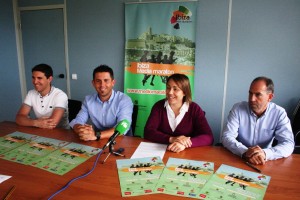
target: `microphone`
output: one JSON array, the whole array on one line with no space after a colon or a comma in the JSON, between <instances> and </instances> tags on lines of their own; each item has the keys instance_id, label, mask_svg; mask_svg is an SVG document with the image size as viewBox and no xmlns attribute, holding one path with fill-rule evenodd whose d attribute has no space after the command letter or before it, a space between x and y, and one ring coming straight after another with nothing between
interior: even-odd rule
<instances>
[{"instance_id":1,"label":"microphone","mask_svg":"<svg viewBox=\"0 0 300 200\"><path fill-rule=\"evenodd\" d=\"M108 139L107 143L103 146L102 150L106 149L113 141L114 143L115 138L120 135L122 135L128 130L130 126L130 122L126 119L123 119L125 120L120 121L115 128L115 130L112 136Z\"/></svg>"}]
</instances>

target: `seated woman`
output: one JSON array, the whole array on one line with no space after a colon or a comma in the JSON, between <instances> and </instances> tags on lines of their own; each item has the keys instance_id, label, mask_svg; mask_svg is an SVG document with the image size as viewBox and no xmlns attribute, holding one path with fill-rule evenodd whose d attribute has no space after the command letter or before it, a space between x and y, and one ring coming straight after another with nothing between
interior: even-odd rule
<instances>
[{"instance_id":1,"label":"seated woman","mask_svg":"<svg viewBox=\"0 0 300 200\"><path fill-rule=\"evenodd\" d=\"M190 147L194 147L212 145L214 138L210 127L205 117L205 114L198 104L192 101L190 84L187 76L182 74L173 74L167 79L166 88L166 98L155 103L152 109L144 130L144 138L151 141L159 143L169 144L167 150L175 152L179 152Z\"/></svg>"}]
</instances>

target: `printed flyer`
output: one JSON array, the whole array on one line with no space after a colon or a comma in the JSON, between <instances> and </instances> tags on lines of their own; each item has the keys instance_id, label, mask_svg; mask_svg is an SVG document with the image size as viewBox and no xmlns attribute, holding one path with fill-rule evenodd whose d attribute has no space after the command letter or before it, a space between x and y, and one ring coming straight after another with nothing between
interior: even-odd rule
<instances>
[{"instance_id":1,"label":"printed flyer","mask_svg":"<svg viewBox=\"0 0 300 200\"><path fill-rule=\"evenodd\" d=\"M169 158L165 168L156 187L156 192L186 197L199 198L201 189L202 189L214 172L214 163L210 162L190 160L173 158Z\"/></svg>"},{"instance_id":2,"label":"printed flyer","mask_svg":"<svg viewBox=\"0 0 300 200\"><path fill-rule=\"evenodd\" d=\"M164 168L164 164L159 156L155 157L140 158L132 159L122 159L116 161L117 163L118 172L121 190L122 196L125 197L142 195L149 194L153 194L157 183Z\"/></svg>"},{"instance_id":3,"label":"printed flyer","mask_svg":"<svg viewBox=\"0 0 300 200\"><path fill-rule=\"evenodd\" d=\"M201 191L201 198L206 199L217 200L215 199L230 200L236 199L243 200L262 200L264 196L270 181L271 177L261 174L222 164L218 169L209 181L204 187Z\"/></svg>"},{"instance_id":4,"label":"printed flyer","mask_svg":"<svg viewBox=\"0 0 300 200\"><path fill-rule=\"evenodd\" d=\"M13 132L13 133L0 137L0 153L0 157L4 157L1 154L2 154L16 148L25 144L39 137L39 136L28 134L20 132Z\"/></svg>"},{"instance_id":5,"label":"printed flyer","mask_svg":"<svg viewBox=\"0 0 300 200\"><path fill-rule=\"evenodd\" d=\"M37 159L39 159L58 149L67 144L69 143L64 141L43 137L39 137L19 147L7 152L2 155L1 155L3 159L9 160L15 162L28 165L35 161Z\"/></svg>"},{"instance_id":6,"label":"printed flyer","mask_svg":"<svg viewBox=\"0 0 300 200\"><path fill-rule=\"evenodd\" d=\"M68 172L80 164L84 162L93 156L100 152L101 149L88 146L74 143L71 143L51 153L46 156L39 159L32 163L32 166L34 166L47 171L53 173L60 175L62 175Z\"/></svg>"}]
</instances>

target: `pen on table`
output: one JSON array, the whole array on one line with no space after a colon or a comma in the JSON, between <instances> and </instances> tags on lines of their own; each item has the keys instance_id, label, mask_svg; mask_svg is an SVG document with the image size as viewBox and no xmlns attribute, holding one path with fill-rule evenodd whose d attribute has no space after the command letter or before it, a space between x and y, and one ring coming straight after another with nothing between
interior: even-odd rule
<instances>
[{"instance_id":1,"label":"pen on table","mask_svg":"<svg viewBox=\"0 0 300 200\"><path fill-rule=\"evenodd\" d=\"M6 195L3 200L8 200L11 195L12 194L16 187L17 186L13 186Z\"/></svg>"},{"instance_id":2,"label":"pen on table","mask_svg":"<svg viewBox=\"0 0 300 200\"><path fill-rule=\"evenodd\" d=\"M257 168L248 162L245 162L248 166L260 173L261 173L261 170Z\"/></svg>"}]
</instances>

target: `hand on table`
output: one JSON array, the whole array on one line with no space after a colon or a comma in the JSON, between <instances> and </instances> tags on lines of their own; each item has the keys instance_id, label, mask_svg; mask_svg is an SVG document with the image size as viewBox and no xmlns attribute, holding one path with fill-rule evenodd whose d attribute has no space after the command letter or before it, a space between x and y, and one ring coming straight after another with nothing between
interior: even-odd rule
<instances>
[{"instance_id":1,"label":"hand on table","mask_svg":"<svg viewBox=\"0 0 300 200\"><path fill-rule=\"evenodd\" d=\"M55 123L53 119L42 117L44 118L40 118L36 120L35 119L35 124L34 126L36 127L48 129L52 129L56 127L57 124Z\"/></svg>"},{"instance_id":2,"label":"hand on table","mask_svg":"<svg viewBox=\"0 0 300 200\"><path fill-rule=\"evenodd\" d=\"M190 137L183 136L179 136L177 137L170 137L170 138L169 142L172 143L177 142L185 146L185 148L187 148L191 147L192 143Z\"/></svg>"},{"instance_id":3,"label":"hand on table","mask_svg":"<svg viewBox=\"0 0 300 200\"><path fill-rule=\"evenodd\" d=\"M248 149L244 154L244 158L249 162L253 164L265 164L266 160L266 156L264 151L258 146L256 146L252 147L248 148Z\"/></svg>"},{"instance_id":4,"label":"hand on table","mask_svg":"<svg viewBox=\"0 0 300 200\"><path fill-rule=\"evenodd\" d=\"M182 144L178 142L174 142L170 144L167 148L167 150L177 153L184 150L185 148L186 147Z\"/></svg>"},{"instance_id":5,"label":"hand on table","mask_svg":"<svg viewBox=\"0 0 300 200\"><path fill-rule=\"evenodd\" d=\"M170 137L169 142L171 143L168 147L167 149L170 151L177 152L179 152L187 148L191 147L192 143L190 137L183 136L180 136L176 137Z\"/></svg>"},{"instance_id":6,"label":"hand on table","mask_svg":"<svg viewBox=\"0 0 300 200\"><path fill-rule=\"evenodd\" d=\"M86 125L81 125L77 127L77 132L79 136L80 139L86 141L95 140L98 138L95 136L95 132L92 126L93 125L88 125L84 124Z\"/></svg>"}]
</instances>

